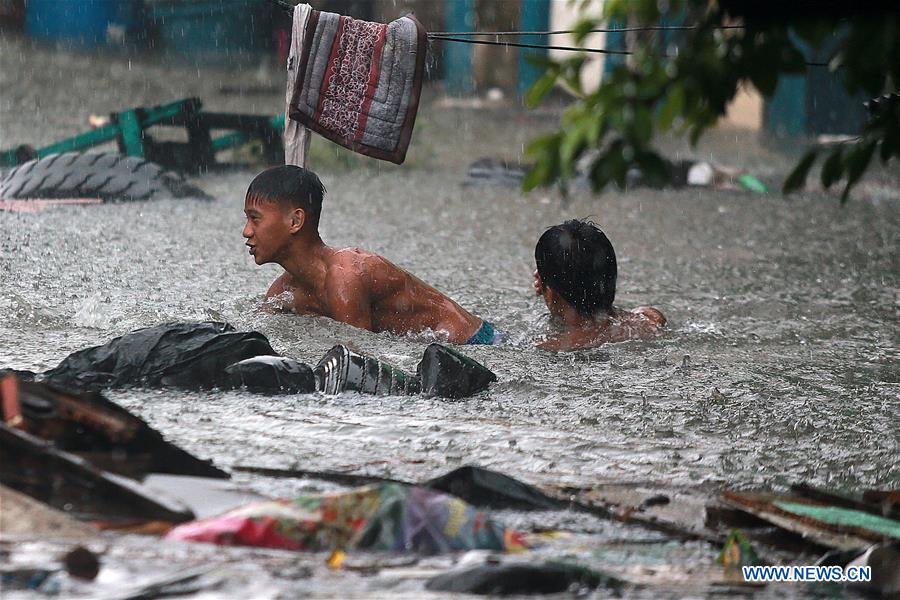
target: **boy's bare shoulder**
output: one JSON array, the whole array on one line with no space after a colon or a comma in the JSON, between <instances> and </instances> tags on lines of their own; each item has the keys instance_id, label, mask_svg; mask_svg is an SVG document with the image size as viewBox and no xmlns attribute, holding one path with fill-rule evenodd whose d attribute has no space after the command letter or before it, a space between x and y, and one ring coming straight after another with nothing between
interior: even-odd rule
<instances>
[{"instance_id":1,"label":"boy's bare shoulder","mask_svg":"<svg viewBox=\"0 0 900 600\"><path fill-rule=\"evenodd\" d=\"M266 294L266 298L270 298L291 290L294 286L292 284L292 278L289 273L284 272L273 281Z\"/></svg>"},{"instance_id":2,"label":"boy's bare shoulder","mask_svg":"<svg viewBox=\"0 0 900 600\"><path fill-rule=\"evenodd\" d=\"M378 256L357 248L346 248L337 251L330 257L327 268L325 282L326 291L332 295L350 291L357 292L364 291L370 287L374 275L373 268L377 266L374 259Z\"/></svg>"},{"instance_id":3,"label":"boy's bare shoulder","mask_svg":"<svg viewBox=\"0 0 900 600\"><path fill-rule=\"evenodd\" d=\"M275 279L267 291L265 296L265 300L262 306L262 310L269 313L290 312L294 310L295 301L291 276L286 272Z\"/></svg>"},{"instance_id":4,"label":"boy's bare shoulder","mask_svg":"<svg viewBox=\"0 0 900 600\"><path fill-rule=\"evenodd\" d=\"M378 254L357 248L345 248L335 252L329 262L328 273L328 282L334 282L355 283L368 282L372 284L381 280L387 279L394 275L402 274L403 271Z\"/></svg>"}]
</instances>

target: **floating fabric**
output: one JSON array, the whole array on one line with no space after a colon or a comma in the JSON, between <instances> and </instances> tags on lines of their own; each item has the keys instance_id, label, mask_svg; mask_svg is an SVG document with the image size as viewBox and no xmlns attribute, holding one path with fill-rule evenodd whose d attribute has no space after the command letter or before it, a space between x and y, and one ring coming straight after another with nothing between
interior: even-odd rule
<instances>
[{"instance_id":1,"label":"floating fabric","mask_svg":"<svg viewBox=\"0 0 900 600\"><path fill-rule=\"evenodd\" d=\"M214 322L196 323L171 323L137 330L112 340L103 345L82 350L69 355L55 368L43 374L44 381L69 389L98 390L103 388L136 385L152 387L179 387L191 389L232 386L230 377L225 371L226 367L238 361L261 355L276 355L266 337L258 332L237 332L230 324Z\"/></svg>"},{"instance_id":2,"label":"floating fabric","mask_svg":"<svg viewBox=\"0 0 900 600\"><path fill-rule=\"evenodd\" d=\"M424 73L426 46L426 33L421 23L410 14L387 24L362 21L332 13L311 10L307 18L301 57L290 108L290 118L340 145L362 154L400 164L404 161L414 125Z\"/></svg>"},{"instance_id":3,"label":"floating fabric","mask_svg":"<svg viewBox=\"0 0 900 600\"><path fill-rule=\"evenodd\" d=\"M717 562L727 569L736 570L744 566L753 566L762 564L758 556L747 539L739 530L733 529L728 536L722 550L717 557Z\"/></svg>"},{"instance_id":4,"label":"floating fabric","mask_svg":"<svg viewBox=\"0 0 900 600\"><path fill-rule=\"evenodd\" d=\"M167 538L222 544L314 551L359 549L430 554L473 549L508 551L527 547L521 533L506 528L486 514L453 497L421 487L391 484L360 487L344 493L302 496L295 499L254 503L213 518L186 523L170 531Z\"/></svg>"}]
</instances>

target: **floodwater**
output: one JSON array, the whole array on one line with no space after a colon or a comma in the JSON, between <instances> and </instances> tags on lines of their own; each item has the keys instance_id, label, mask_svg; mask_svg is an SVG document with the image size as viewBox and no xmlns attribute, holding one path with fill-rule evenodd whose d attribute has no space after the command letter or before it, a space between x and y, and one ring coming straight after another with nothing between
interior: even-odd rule
<instances>
[{"instance_id":1,"label":"floodwater","mask_svg":"<svg viewBox=\"0 0 900 600\"><path fill-rule=\"evenodd\" d=\"M605 481L780 487L800 481L839 490L897 486L900 410L898 352L900 268L897 178L880 171L841 207L836 194L815 189L792 198L721 191L575 191L565 203L554 190L523 195L518 189L462 188L466 164L482 156L519 158L523 142L559 120L553 111L528 114L506 109L467 110L440 107L426 94L406 166L398 167L333 153L328 141L315 139L312 162L328 190L321 218L327 244L360 246L382 254L494 323L509 341L500 346L462 349L491 368L500 380L482 395L461 401L422 398L308 395L264 397L243 392L117 391L108 396L140 415L172 441L224 468L239 465L350 471L418 481L473 462L531 482L590 486ZM430 338L377 335L323 319L262 314L257 307L279 267L254 265L241 239L243 195L255 169L205 175L193 181L215 198L210 202L187 200L63 208L39 214L0 213L0 366L36 370L53 367L69 353L137 328L172 321L218 320L265 333L280 353L313 364L334 344L343 343L412 370ZM162 67L138 59L60 54L8 37L0 45L0 148L27 142L40 146L86 128L87 115L201 94L208 109L276 114L281 108L281 93L238 97L219 94L217 86L241 82L238 73ZM615 344L580 353L552 354L533 349L532 339L550 330L545 309L530 289L534 243L546 227L573 217L591 217L606 231L620 260L617 306L653 304L667 316L670 326L658 341ZM794 159L764 147L748 132L716 132L692 154L747 168L776 185ZM243 77L281 86L277 70L261 68ZM243 476L249 484L271 494L268 480ZM669 152L686 154L678 143L667 142Z\"/></svg>"}]
</instances>

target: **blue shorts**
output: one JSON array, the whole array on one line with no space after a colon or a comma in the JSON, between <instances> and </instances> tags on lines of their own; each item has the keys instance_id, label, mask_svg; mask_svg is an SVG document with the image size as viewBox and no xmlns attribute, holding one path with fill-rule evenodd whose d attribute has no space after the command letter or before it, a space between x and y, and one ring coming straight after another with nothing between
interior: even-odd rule
<instances>
[{"instance_id":1,"label":"blue shorts","mask_svg":"<svg viewBox=\"0 0 900 600\"><path fill-rule=\"evenodd\" d=\"M470 339L465 342L466 345L492 345L499 344L501 340L501 334L497 332L491 323L485 320L483 321L481 326Z\"/></svg>"}]
</instances>

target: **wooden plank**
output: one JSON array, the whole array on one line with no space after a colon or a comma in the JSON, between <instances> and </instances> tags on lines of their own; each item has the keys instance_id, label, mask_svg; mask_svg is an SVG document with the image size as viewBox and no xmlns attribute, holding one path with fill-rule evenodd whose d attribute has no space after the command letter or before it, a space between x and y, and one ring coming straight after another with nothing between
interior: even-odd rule
<instances>
[{"instance_id":1,"label":"wooden plank","mask_svg":"<svg viewBox=\"0 0 900 600\"><path fill-rule=\"evenodd\" d=\"M0 462L0 482L22 492L34 487L51 491L53 498L45 500L52 505L54 501L62 505L73 504L76 500L85 504L74 509L88 512L92 509L91 502L104 503L114 510L118 509L122 517L156 519L174 522L184 522L194 518L192 511L181 503L164 497L157 492L151 492L136 481L98 469L87 461L73 454L59 450L50 442L0 423L0 455L5 459ZM57 497L63 485L80 492L78 499Z\"/></svg>"}]
</instances>

